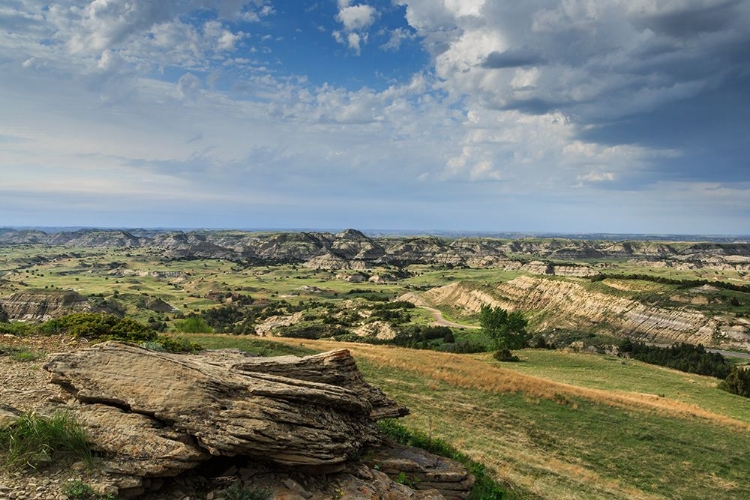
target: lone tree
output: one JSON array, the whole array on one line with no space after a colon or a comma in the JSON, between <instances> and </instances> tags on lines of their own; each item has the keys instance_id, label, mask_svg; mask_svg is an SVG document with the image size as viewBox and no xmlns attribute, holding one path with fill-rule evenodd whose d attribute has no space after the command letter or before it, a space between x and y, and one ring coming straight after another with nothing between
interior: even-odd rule
<instances>
[{"instance_id":1,"label":"lone tree","mask_svg":"<svg viewBox=\"0 0 750 500\"><path fill-rule=\"evenodd\" d=\"M518 358L511 353L511 349L517 349L525 347L528 343L529 335L526 331L527 321L520 312L508 312L502 308L483 305L480 312L480 324L484 333L487 337L492 348L495 352L495 358L501 361L518 361Z\"/></svg>"}]
</instances>

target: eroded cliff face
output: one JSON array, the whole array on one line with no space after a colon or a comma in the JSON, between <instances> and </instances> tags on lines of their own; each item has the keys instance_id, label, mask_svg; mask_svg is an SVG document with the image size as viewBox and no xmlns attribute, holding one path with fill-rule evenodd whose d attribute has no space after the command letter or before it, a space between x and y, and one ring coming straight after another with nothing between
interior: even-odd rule
<instances>
[{"instance_id":1,"label":"eroded cliff face","mask_svg":"<svg viewBox=\"0 0 750 500\"><path fill-rule=\"evenodd\" d=\"M662 343L684 342L709 346L734 347L744 349L750 348L750 322L745 319L726 316L709 316L688 306L671 308L648 305L633 299L618 295L589 290L584 284L572 281L531 276L522 276L491 289L478 289L470 284L456 283L425 292L424 298L433 305L459 308L476 314L484 304L529 312L533 330L544 330L556 328L589 330L602 329L616 335L649 342Z\"/></svg>"},{"instance_id":2,"label":"eroded cliff face","mask_svg":"<svg viewBox=\"0 0 750 500\"><path fill-rule=\"evenodd\" d=\"M32 321L36 322L45 321L68 314L78 312L113 312L108 309L99 307L93 304L85 297L73 291L33 291L17 293L5 298L0 298L0 306L7 314L10 321Z\"/></svg>"}]
</instances>

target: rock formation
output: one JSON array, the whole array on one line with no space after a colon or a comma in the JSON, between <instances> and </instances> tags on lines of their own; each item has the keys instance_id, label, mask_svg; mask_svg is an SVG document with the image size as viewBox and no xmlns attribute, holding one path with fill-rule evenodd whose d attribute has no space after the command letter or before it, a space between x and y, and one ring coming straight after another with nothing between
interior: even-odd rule
<instances>
[{"instance_id":1,"label":"rock formation","mask_svg":"<svg viewBox=\"0 0 750 500\"><path fill-rule=\"evenodd\" d=\"M440 238L432 236L406 237L370 237L358 231L349 229L336 234L323 232L271 233L255 233L236 231L194 231L190 232L143 230L126 231L116 230L85 230L47 234L41 231L7 230L0 232L0 245L40 244L65 246L71 248L120 248L143 247L159 249L167 259L217 258L243 262L308 262L308 267L319 269L361 269L384 264L426 264L488 266L498 267L530 264L537 260L575 260L597 258L637 259L650 263L678 268L688 266L743 271L750 270L750 243L707 242L699 243L648 241L625 241L548 238L503 239L470 237L460 238ZM546 263L530 265L541 274L587 275L586 269L561 269L551 273ZM509 255L522 256L523 262L508 260Z\"/></svg>"},{"instance_id":2,"label":"rock formation","mask_svg":"<svg viewBox=\"0 0 750 500\"><path fill-rule=\"evenodd\" d=\"M114 312L107 308L94 305L85 297L73 291L43 291L19 292L5 298L0 298L0 308L6 312L10 320L17 321L45 321L57 317L76 312Z\"/></svg>"},{"instance_id":3,"label":"rock formation","mask_svg":"<svg viewBox=\"0 0 750 500\"><path fill-rule=\"evenodd\" d=\"M221 457L235 457L245 472L272 490L280 486L286 493L278 498L330 498L331 483L348 498L466 498L474 481L464 468L454 462L385 441L374 422L379 419L404 416L408 411L364 380L348 350L342 350L301 358L290 356L271 358L254 357L237 350L208 351L194 356L153 352L133 345L109 341L86 349L51 355L44 367L51 375L51 379L74 397L66 404L84 426L94 449L103 456L104 466L123 495L137 496L163 484L158 478L179 476L182 472L202 467ZM328 474L326 483L303 481L311 489L305 489L293 480L313 472ZM417 492L388 478L386 472L395 478L401 473L414 475ZM288 482L297 484L305 494L290 495Z\"/></svg>"},{"instance_id":4,"label":"rock formation","mask_svg":"<svg viewBox=\"0 0 750 500\"><path fill-rule=\"evenodd\" d=\"M671 308L646 304L626 297L589 290L580 283L529 276L521 276L491 289L477 289L468 284L455 283L427 291L423 295L429 304L459 308L471 313L478 313L483 304L514 310L530 311L533 328L540 330L556 328L580 330L595 329L604 325L613 333L646 342L665 343L685 342L689 343L746 349L750 346L750 321L743 318L709 316L699 311L682 307ZM544 312L539 321L534 318L536 312ZM405 296L405 300L414 300L409 296Z\"/></svg>"}]
</instances>

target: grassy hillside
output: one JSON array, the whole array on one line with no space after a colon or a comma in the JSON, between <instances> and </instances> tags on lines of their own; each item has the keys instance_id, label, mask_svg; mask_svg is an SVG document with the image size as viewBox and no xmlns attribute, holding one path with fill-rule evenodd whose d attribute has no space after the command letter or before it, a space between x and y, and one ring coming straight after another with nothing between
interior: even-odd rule
<instances>
[{"instance_id":1,"label":"grassy hillside","mask_svg":"<svg viewBox=\"0 0 750 500\"><path fill-rule=\"evenodd\" d=\"M524 498L573 499L625 498L630 499L704 499L709 498L750 499L750 481L746 480L750 464L750 401L718 391L712 379L597 355L528 350L520 352L523 363L501 365L486 355L455 355L378 346L292 339L274 339L272 345L285 347L284 352L305 352L346 347L352 350L368 380L384 389L388 394L411 408L413 414L403 420L406 426L449 441L474 458L489 465ZM223 336L190 336L208 347L231 346L272 352L263 341Z\"/></svg>"}]
</instances>

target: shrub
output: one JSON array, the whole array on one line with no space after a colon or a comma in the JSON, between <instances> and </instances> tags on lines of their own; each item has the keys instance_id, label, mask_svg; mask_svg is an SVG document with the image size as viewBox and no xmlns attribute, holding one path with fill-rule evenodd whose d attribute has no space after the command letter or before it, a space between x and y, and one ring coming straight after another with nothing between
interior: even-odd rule
<instances>
[{"instance_id":1,"label":"shrub","mask_svg":"<svg viewBox=\"0 0 750 500\"><path fill-rule=\"evenodd\" d=\"M665 347L652 346L638 342L633 343L629 340L625 340L620 345L620 352L640 361L679 370L684 372L717 377L723 379L730 374L731 368L729 364L721 354L706 351L703 345L695 345L683 343Z\"/></svg>"},{"instance_id":2,"label":"shrub","mask_svg":"<svg viewBox=\"0 0 750 500\"><path fill-rule=\"evenodd\" d=\"M48 334L61 333L67 333L77 338L85 338L93 340L118 340L132 342L141 342L155 340L158 334L151 328L139 322L129 318L120 318L116 316L106 314L84 313L74 313L60 318L51 320L43 324L40 329L44 333Z\"/></svg>"},{"instance_id":3,"label":"shrub","mask_svg":"<svg viewBox=\"0 0 750 500\"><path fill-rule=\"evenodd\" d=\"M98 496L91 486L88 485L79 480L75 480L66 483L63 487L63 492L69 499L78 500L88 500L97 498Z\"/></svg>"},{"instance_id":4,"label":"shrub","mask_svg":"<svg viewBox=\"0 0 750 500\"><path fill-rule=\"evenodd\" d=\"M214 331L203 318L193 315L191 315L183 320L176 323L175 326L178 331L184 333L209 333Z\"/></svg>"},{"instance_id":5,"label":"shrub","mask_svg":"<svg viewBox=\"0 0 750 500\"><path fill-rule=\"evenodd\" d=\"M155 343L159 345L163 350L174 353L196 353L204 349L202 345L193 342L183 337L173 337L164 335L160 335L156 340Z\"/></svg>"},{"instance_id":6,"label":"shrub","mask_svg":"<svg viewBox=\"0 0 750 500\"><path fill-rule=\"evenodd\" d=\"M65 483L62 489L64 494L71 500L114 500L115 496L111 494L103 495L99 494L90 486L80 480L75 480Z\"/></svg>"},{"instance_id":7,"label":"shrub","mask_svg":"<svg viewBox=\"0 0 750 500\"><path fill-rule=\"evenodd\" d=\"M498 361L503 362L518 362L519 358L513 354L509 349L499 349L493 353L493 358Z\"/></svg>"},{"instance_id":8,"label":"shrub","mask_svg":"<svg viewBox=\"0 0 750 500\"><path fill-rule=\"evenodd\" d=\"M272 493L267 489L248 486L243 486L242 481L237 481L222 492L224 500L268 500Z\"/></svg>"},{"instance_id":9,"label":"shrub","mask_svg":"<svg viewBox=\"0 0 750 500\"><path fill-rule=\"evenodd\" d=\"M720 382L719 387L721 389L731 393L746 397L750 397L750 369L743 367L739 367L735 366L732 370L726 378L726 379Z\"/></svg>"},{"instance_id":10,"label":"shrub","mask_svg":"<svg viewBox=\"0 0 750 500\"><path fill-rule=\"evenodd\" d=\"M487 348L486 344L477 341L466 340L453 343L445 343L439 346L436 350L443 352L446 352L458 354L466 354L486 352Z\"/></svg>"},{"instance_id":11,"label":"shrub","mask_svg":"<svg viewBox=\"0 0 750 500\"><path fill-rule=\"evenodd\" d=\"M0 458L7 469L18 470L28 467L37 468L51 461L61 460L66 462L80 460L91 462L92 454L82 427L71 415L65 412L59 412L47 417L33 413L23 414L20 419L11 426L0 431Z\"/></svg>"}]
</instances>

